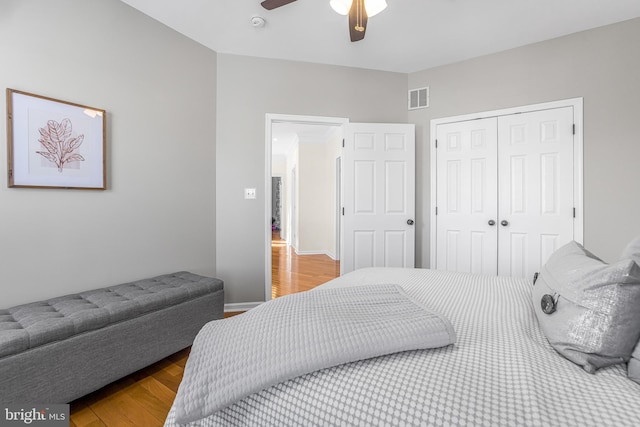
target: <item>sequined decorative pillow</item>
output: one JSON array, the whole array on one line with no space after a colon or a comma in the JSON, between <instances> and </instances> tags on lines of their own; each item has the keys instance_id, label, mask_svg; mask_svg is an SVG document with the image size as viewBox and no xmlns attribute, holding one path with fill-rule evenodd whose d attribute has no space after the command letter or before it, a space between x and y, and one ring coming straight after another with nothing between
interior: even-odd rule
<instances>
[{"instance_id":1,"label":"sequined decorative pillow","mask_svg":"<svg viewBox=\"0 0 640 427\"><path fill-rule=\"evenodd\" d=\"M532 290L533 304L538 320L550 344L563 356L592 373L599 368L628 361L640 336L640 268L632 259L622 260L610 266L575 242L570 242L553 253L543 268Z\"/></svg>"}]
</instances>

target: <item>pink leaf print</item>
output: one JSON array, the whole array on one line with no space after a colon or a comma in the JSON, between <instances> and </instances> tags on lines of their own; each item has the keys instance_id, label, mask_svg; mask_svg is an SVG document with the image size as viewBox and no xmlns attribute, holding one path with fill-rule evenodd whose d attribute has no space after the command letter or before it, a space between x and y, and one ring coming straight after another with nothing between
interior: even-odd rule
<instances>
[{"instance_id":1,"label":"pink leaf print","mask_svg":"<svg viewBox=\"0 0 640 427\"><path fill-rule=\"evenodd\" d=\"M85 161L84 157L77 153L72 152L79 148L83 142L84 138L84 134L80 135L76 137L72 137L72 124L70 119L66 118L59 123L54 120L48 120L46 128L39 128L40 137L38 140L46 151L35 151L57 166L60 173L62 172L65 164L74 161Z\"/></svg>"},{"instance_id":2,"label":"pink leaf print","mask_svg":"<svg viewBox=\"0 0 640 427\"><path fill-rule=\"evenodd\" d=\"M84 161L84 157L79 154L75 153L67 156L65 160L65 163L72 161Z\"/></svg>"},{"instance_id":3,"label":"pink leaf print","mask_svg":"<svg viewBox=\"0 0 640 427\"><path fill-rule=\"evenodd\" d=\"M50 136L53 141L58 144L62 144L71 136L72 128L71 122L67 117L59 123L53 120L48 120L47 124Z\"/></svg>"},{"instance_id":4,"label":"pink leaf print","mask_svg":"<svg viewBox=\"0 0 640 427\"><path fill-rule=\"evenodd\" d=\"M40 128L39 131L41 135L41 137L38 141L42 144L45 149L50 152L55 152L56 150L55 146L51 140L49 134L44 128Z\"/></svg>"},{"instance_id":5,"label":"pink leaf print","mask_svg":"<svg viewBox=\"0 0 640 427\"><path fill-rule=\"evenodd\" d=\"M78 137L70 139L68 143L68 151L72 151L78 148L79 148L83 141L84 137L84 135L79 135Z\"/></svg>"},{"instance_id":6,"label":"pink leaf print","mask_svg":"<svg viewBox=\"0 0 640 427\"><path fill-rule=\"evenodd\" d=\"M54 154L46 152L38 151L36 153L40 154L46 158L50 161L57 164L57 160Z\"/></svg>"}]
</instances>

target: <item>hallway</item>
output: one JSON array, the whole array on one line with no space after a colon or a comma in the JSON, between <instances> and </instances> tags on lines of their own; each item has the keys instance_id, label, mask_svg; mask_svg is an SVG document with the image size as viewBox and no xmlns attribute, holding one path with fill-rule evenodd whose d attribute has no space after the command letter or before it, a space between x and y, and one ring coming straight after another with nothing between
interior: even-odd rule
<instances>
[{"instance_id":1,"label":"hallway","mask_svg":"<svg viewBox=\"0 0 640 427\"><path fill-rule=\"evenodd\" d=\"M291 246L287 246L286 242L280 238L279 233L274 231L272 234L272 298L311 289L340 275L340 262L333 259L326 255L297 255Z\"/></svg>"}]
</instances>

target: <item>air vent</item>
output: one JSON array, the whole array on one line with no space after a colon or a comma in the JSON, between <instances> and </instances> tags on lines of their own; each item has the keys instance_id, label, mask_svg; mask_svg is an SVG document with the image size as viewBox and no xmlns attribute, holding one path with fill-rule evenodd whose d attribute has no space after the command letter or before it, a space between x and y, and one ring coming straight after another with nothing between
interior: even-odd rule
<instances>
[{"instance_id":1,"label":"air vent","mask_svg":"<svg viewBox=\"0 0 640 427\"><path fill-rule=\"evenodd\" d=\"M411 110L429 107L429 87L425 87L423 88L413 89L408 91L408 109Z\"/></svg>"}]
</instances>

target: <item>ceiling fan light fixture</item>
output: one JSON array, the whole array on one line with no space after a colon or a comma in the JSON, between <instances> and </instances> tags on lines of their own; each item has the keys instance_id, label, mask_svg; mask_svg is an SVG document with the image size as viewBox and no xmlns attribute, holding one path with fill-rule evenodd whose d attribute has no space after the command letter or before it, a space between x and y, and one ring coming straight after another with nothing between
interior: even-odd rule
<instances>
[{"instance_id":1,"label":"ceiling fan light fixture","mask_svg":"<svg viewBox=\"0 0 640 427\"><path fill-rule=\"evenodd\" d=\"M365 0L365 7L368 17L374 16L384 10L387 6L386 0ZM330 5L335 12L342 15L348 15L353 0L330 0Z\"/></svg>"},{"instance_id":2,"label":"ceiling fan light fixture","mask_svg":"<svg viewBox=\"0 0 640 427\"><path fill-rule=\"evenodd\" d=\"M352 0L330 0L330 5L333 10L337 13L341 15L347 15L351 6Z\"/></svg>"}]
</instances>

